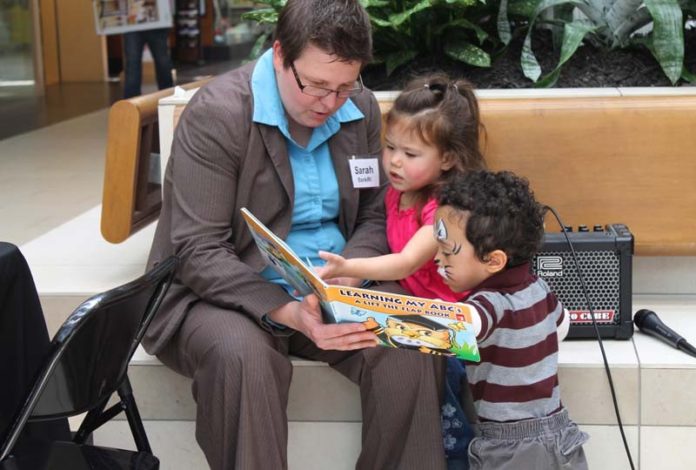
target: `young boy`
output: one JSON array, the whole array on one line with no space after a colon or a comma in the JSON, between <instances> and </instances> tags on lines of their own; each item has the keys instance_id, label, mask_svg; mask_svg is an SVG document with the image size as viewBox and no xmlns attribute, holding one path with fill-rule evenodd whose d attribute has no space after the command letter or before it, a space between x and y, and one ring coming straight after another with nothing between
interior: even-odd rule
<instances>
[{"instance_id":1,"label":"young boy","mask_svg":"<svg viewBox=\"0 0 696 470\"><path fill-rule=\"evenodd\" d=\"M531 273L530 263L543 238L543 209L535 200L527 181L509 172L474 171L448 182L440 193L434 228L438 249L435 262L447 285L455 292L472 291L465 302L472 310L481 357L481 363L467 363L467 374L478 418L477 433L469 448L470 469L587 469L587 464L582 446L589 437L570 419L561 401L557 372L558 364L558 344L567 334L569 317L546 283Z\"/></svg>"}]
</instances>

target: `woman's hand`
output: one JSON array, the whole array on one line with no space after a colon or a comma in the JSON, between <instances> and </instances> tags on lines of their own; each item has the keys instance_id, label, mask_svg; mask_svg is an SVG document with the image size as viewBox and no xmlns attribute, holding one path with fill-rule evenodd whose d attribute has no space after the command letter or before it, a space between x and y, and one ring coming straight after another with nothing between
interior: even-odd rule
<instances>
[{"instance_id":1,"label":"woman's hand","mask_svg":"<svg viewBox=\"0 0 696 470\"><path fill-rule=\"evenodd\" d=\"M269 317L273 322L288 326L300 332L310 339L320 348L326 350L353 350L376 346L378 341L374 333L367 331L365 326L361 323L323 324L318 298L311 293L301 301L293 301L269 313Z\"/></svg>"}]
</instances>

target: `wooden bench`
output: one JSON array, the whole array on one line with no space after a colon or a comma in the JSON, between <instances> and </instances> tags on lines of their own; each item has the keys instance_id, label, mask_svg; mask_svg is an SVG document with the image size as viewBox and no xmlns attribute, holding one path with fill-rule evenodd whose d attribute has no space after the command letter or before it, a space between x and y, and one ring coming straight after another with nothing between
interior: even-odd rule
<instances>
[{"instance_id":1,"label":"wooden bench","mask_svg":"<svg viewBox=\"0 0 696 470\"><path fill-rule=\"evenodd\" d=\"M484 151L491 168L511 170L528 178L539 200L556 208L568 226L622 223L628 225L635 237L636 254L650 256L696 255L696 158L696 96L617 96L596 97L496 98L484 96L480 97L482 120L485 126ZM159 212L159 187L147 183L148 166L142 161L150 143L149 137L141 130L156 118L156 105L161 93L115 103L110 114L102 219L102 234L107 241L119 243L143 226L156 218ZM548 231L557 231L558 224L548 217ZM391 101L381 101L383 112L389 109Z\"/></svg>"},{"instance_id":2,"label":"wooden bench","mask_svg":"<svg viewBox=\"0 0 696 470\"><path fill-rule=\"evenodd\" d=\"M174 89L167 89L153 93L125 100L121 100L112 105L109 114L105 169L102 204L101 231L105 240L114 243L121 243L134 233L158 218L161 205L161 186L158 180L152 178L151 166L153 154L160 155L159 137L158 104L160 99L172 95ZM209 78L180 86L187 90L200 87L211 79Z\"/></svg>"}]
</instances>

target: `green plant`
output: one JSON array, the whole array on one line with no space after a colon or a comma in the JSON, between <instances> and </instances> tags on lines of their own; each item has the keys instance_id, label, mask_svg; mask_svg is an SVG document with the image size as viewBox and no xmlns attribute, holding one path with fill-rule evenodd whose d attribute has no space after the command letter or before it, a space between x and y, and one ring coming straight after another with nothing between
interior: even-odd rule
<instances>
[{"instance_id":1,"label":"green plant","mask_svg":"<svg viewBox=\"0 0 696 470\"><path fill-rule=\"evenodd\" d=\"M684 54L684 22L681 7L678 0L539 0L529 15L529 23L521 54L521 64L524 74L539 86L551 86L556 82L562 67L572 56L585 39L601 47L610 48L621 48L640 43L648 47L666 75L674 85L680 77L689 75L683 68ZM532 49L532 34L535 29L544 25L550 27L557 37L555 43L560 44L560 57L556 68L541 78L541 68ZM504 31L509 28L505 7L501 6L499 18L499 29L504 29L500 39L506 43L510 40ZM647 33L640 32L649 25L653 28ZM693 6L693 0L684 4Z\"/></svg>"},{"instance_id":2,"label":"green plant","mask_svg":"<svg viewBox=\"0 0 696 470\"><path fill-rule=\"evenodd\" d=\"M486 31L486 23L492 16L485 1L475 0L361 0L370 16L373 27L374 53L376 61L385 63L387 75L391 74L398 67L418 57L449 57L457 61L480 67L489 67L491 63L490 53L483 48L485 41L490 50L497 43L497 39Z\"/></svg>"},{"instance_id":3,"label":"green plant","mask_svg":"<svg viewBox=\"0 0 696 470\"><path fill-rule=\"evenodd\" d=\"M515 34L525 35L520 61L523 73L539 87L552 86L557 80L564 65L585 40L600 48L621 48L643 45L650 50L671 82L675 84L680 77L691 81L695 78L684 67L684 24L687 18L696 17L696 0L360 0L368 12L373 28L374 55L376 63L384 63L387 75L408 62L424 57L430 57L437 62L446 57L479 67L489 67L495 54L509 44ZM542 76L541 68L532 48L532 33L541 28L550 29L554 36L554 43L561 52L556 68ZM244 14L242 18L271 26L277 22L278 13L288 0L258 0L267 7ZM259 56L272 33L270 26L258 39L250 55L251 59Z\"/></svg>"},{"instance_id":4,"label":"green plant","mask_svg":"<svg viewBox=\"0 0 696 470\"><path fill-rule=\"evenodd\" d=\"M387 75L391 75L395 69L418 57L447 57L475 66L490 67L491 59L490 53L484 49L484 42L489 50L500 43L495 36L486 31L486 27L494 31L494 25L491 19L495 17L484 0L360 0L368 12L373 28L373 38L375 63L385 63ZM244 19L257 21L262 24L273 24L277 21L278 13L287 0L264 0L257 2L269 6L243 15ZM268 31L258 39L253 50L254 57L259 55L270 34Z\"/></svg>"}]
</instances>

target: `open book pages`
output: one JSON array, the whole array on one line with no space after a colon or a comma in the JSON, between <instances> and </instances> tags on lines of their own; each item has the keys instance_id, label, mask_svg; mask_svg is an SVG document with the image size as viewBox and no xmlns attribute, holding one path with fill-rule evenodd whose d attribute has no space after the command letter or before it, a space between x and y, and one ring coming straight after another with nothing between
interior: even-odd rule
<instances>
[{"instance_id":1,"label":"open book pages","mask_svg":"<svg viewBox=\"0 0 696 470\"><path fill-rule=\"evenodd\" d=\"M375 333L383 346L415 350L423 353L458 357L472 361L479 361L480 357L472 324L472 307L468 305L358 288L328 284L318 277L309 266L300 259L286 243L272 232L249 211L243 207L242 213L262 255L269 265L302 295L316 294L320 301L324 322L331 323L359 322Z\"/></svg>"}]
</instances>

